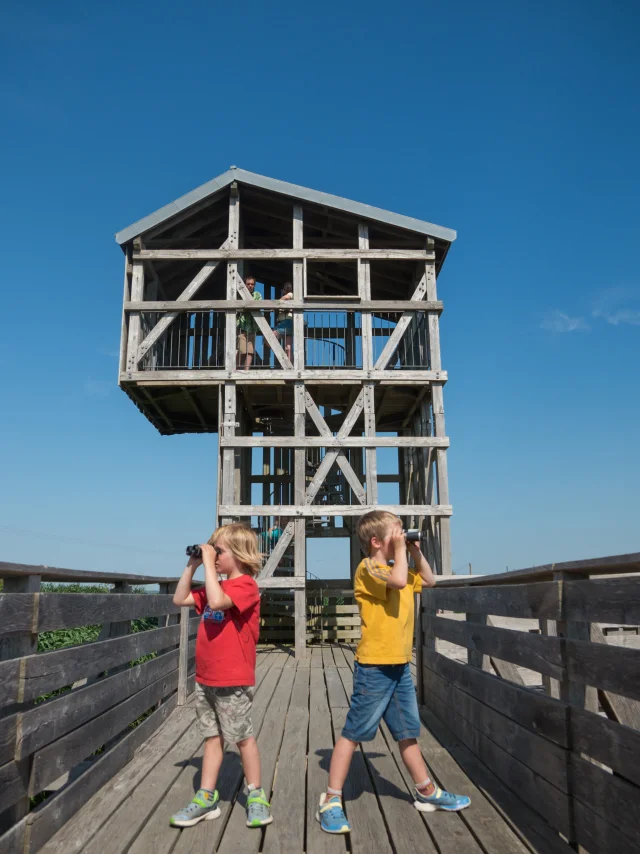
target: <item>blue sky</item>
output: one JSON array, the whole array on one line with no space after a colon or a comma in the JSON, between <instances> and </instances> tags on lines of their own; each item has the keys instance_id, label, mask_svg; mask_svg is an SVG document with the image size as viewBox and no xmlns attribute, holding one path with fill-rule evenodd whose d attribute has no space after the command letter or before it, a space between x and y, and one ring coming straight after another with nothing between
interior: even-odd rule
<instances>
[{"instance_id":1,"label":"blue sky","mask_svg":"<svg viewBox=\"0 0 640 854\"><path fill-rule=\"evenodd\" d=\"M640 10L635 2L490 2L326 3L312 7L292 2L225 4L199 2L7 3L0 22L2 199L0 231L4 307L0 354L2 377L0 559L71 567L178 574L184 545L208 534L214 513L215 437L160 437L116 385L123 259L113 233L233 165L456 228L459 234L438 283L445 308L441 328L450 460L454 569L484 572L638 550L640 292L637 257L639 225L638 112ZM308 566L317 575L335 575L336 551L313 545Z\"/></svg>"}]
</instances>

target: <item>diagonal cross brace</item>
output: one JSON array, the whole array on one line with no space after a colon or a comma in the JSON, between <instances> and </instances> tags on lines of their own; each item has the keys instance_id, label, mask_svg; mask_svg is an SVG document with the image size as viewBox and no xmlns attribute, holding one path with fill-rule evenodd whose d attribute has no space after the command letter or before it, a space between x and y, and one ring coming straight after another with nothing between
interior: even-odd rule
<instances>
[{"instance_id":1,"label":"diagonal cross brace","mask_svg":"<svg viewBox=\"0 0 640 854\"><path fill-rule=\"evenodd\" d=\"M373 370L384 370L387 366L401 339L412 320L414 316L414 312L403 312L385 346L374 366ZM425 272L411 297L411 301L418 301L423 300L427 289L427 275L425 270Z\"/></svg>"},{"instance_id":2,"label":"diagonal cross brace","mask_svg":"<svg viewBox=\"0 0 640 854\"><path fill-rule=\"evenodd\" d=\"M136 358L136 366L140 363L148 351L166 332L168 328L178 315L178 312L170 312L160 319L151 331L140 344ZM177 297L176 301L181 302L190 300L220 264L220 261L208 261L181 294ZM230 242L228 238L221 246L220 249L226 249L230 247Z\"/></svg>"},{"instance_id":3,"label":"diagonal cross brace","mask_svg":"<svg viewBox=\"0 0 640 854\"><path fill-rule=\"evenodd\" d=\"M343 452L331 449L327 452L313 479L307 488L305 495L305 503L310 505L336 459L361 504L365 502L366 492ZM261 572L260 579L271 577L292 540L294 533L294 522L290 521L287 525ZM364 406L364 394L360 391L338 433L338 438L346 438L350 433ZM322 435L332 436L332 433L318 409L310 394L305 392L305 404Z\"/></svg>"}]
</instances>

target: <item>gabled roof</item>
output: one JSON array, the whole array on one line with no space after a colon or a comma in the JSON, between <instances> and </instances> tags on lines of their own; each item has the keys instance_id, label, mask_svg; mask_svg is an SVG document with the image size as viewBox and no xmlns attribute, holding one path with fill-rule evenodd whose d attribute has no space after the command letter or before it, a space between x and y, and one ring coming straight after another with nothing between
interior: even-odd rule
<instances>
[{"instance_id":1,"label":"gabled roof","mask_svg":"<svg viewBox=\"0 0 640 854\"><path fill-rule=\"evenodd\" d=\"M403 229L427 235L451 243L456 239L456 232L450 229L410 217L394 213L375 207L243 170L232 166L228 171L215 178L117 233L115 237L120 246L164 222L198 202L221 191L235 181L286 196L350 213L368 220L374 220Z\"/></svg>"}]
</instances>

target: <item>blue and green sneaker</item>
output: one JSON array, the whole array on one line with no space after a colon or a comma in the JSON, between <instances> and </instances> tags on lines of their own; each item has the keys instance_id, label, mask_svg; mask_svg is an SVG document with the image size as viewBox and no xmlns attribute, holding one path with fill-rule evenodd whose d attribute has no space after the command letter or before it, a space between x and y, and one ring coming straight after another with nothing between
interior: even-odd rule
<instances>
[{"instance_id":1,"label":"blue and green sneaker","mask_svg":"<svg viewBox=\"0 0 640 854\"><path fill-rule=\"evenodd\" d=\"M425 812L430 812L438 810L453 811L459 811L467 808L470 804L470 797L453 794L443 790L436 786L433 795L429 796L425 796L414 790L415 797L414 806L418 811Z\"/></svg>"},{"instance_id":2,"label":"blue and green sneaker","mask_svg":"<svg viewBox=\"0 0 640 854\"><path fill-rule=\"evenodd\" d=\"M195 825L202 820L210 820L218 818L221 813L219 806L219 795L217 790L212 793L204 789L200 789L188 805L170 817L170 825L174 827L190 827Z\"/></svg>"},{"instance_id":3,"label":"blue and green sneaker","mask_svg":"<svg viewBox=\"0 0 640 854\"><path fill-rule=\"evenodd\" d=\"M326 793L322 793L320 800L319 807L316 817L325 832L333 834L345 834L351 831L350 825L345 815L341 798L336 795L328 797Z\"/></svg>"},{"instance_id":4,"label":"blue and green sneaker","mask_svg":"<svg viewBox=\"0 0 640 854\"><path fill-rule=\"evenodd\" d=\"M249 791L246 804L247 818L246 826L256 828L270 824L273 820L270 811L270 804L267 799L263 788L256 788Z\"/></svg>"}]
</instances>

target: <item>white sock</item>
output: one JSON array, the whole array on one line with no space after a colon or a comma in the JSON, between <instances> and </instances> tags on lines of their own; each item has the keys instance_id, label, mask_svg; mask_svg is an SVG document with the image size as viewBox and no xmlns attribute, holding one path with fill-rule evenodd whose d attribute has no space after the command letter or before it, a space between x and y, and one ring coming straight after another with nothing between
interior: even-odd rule
<instances>
[{"instance_id":1,"label":"white sock","mask_svg":"<svg viewBox=\"0 0 640 854\"><path fill-rule=\"evenodd\" d=\"M338 790L327 787L327 793L330 797L335 796L337 796L342 797L342 790Z\"/></svg>"}]
</instances>

